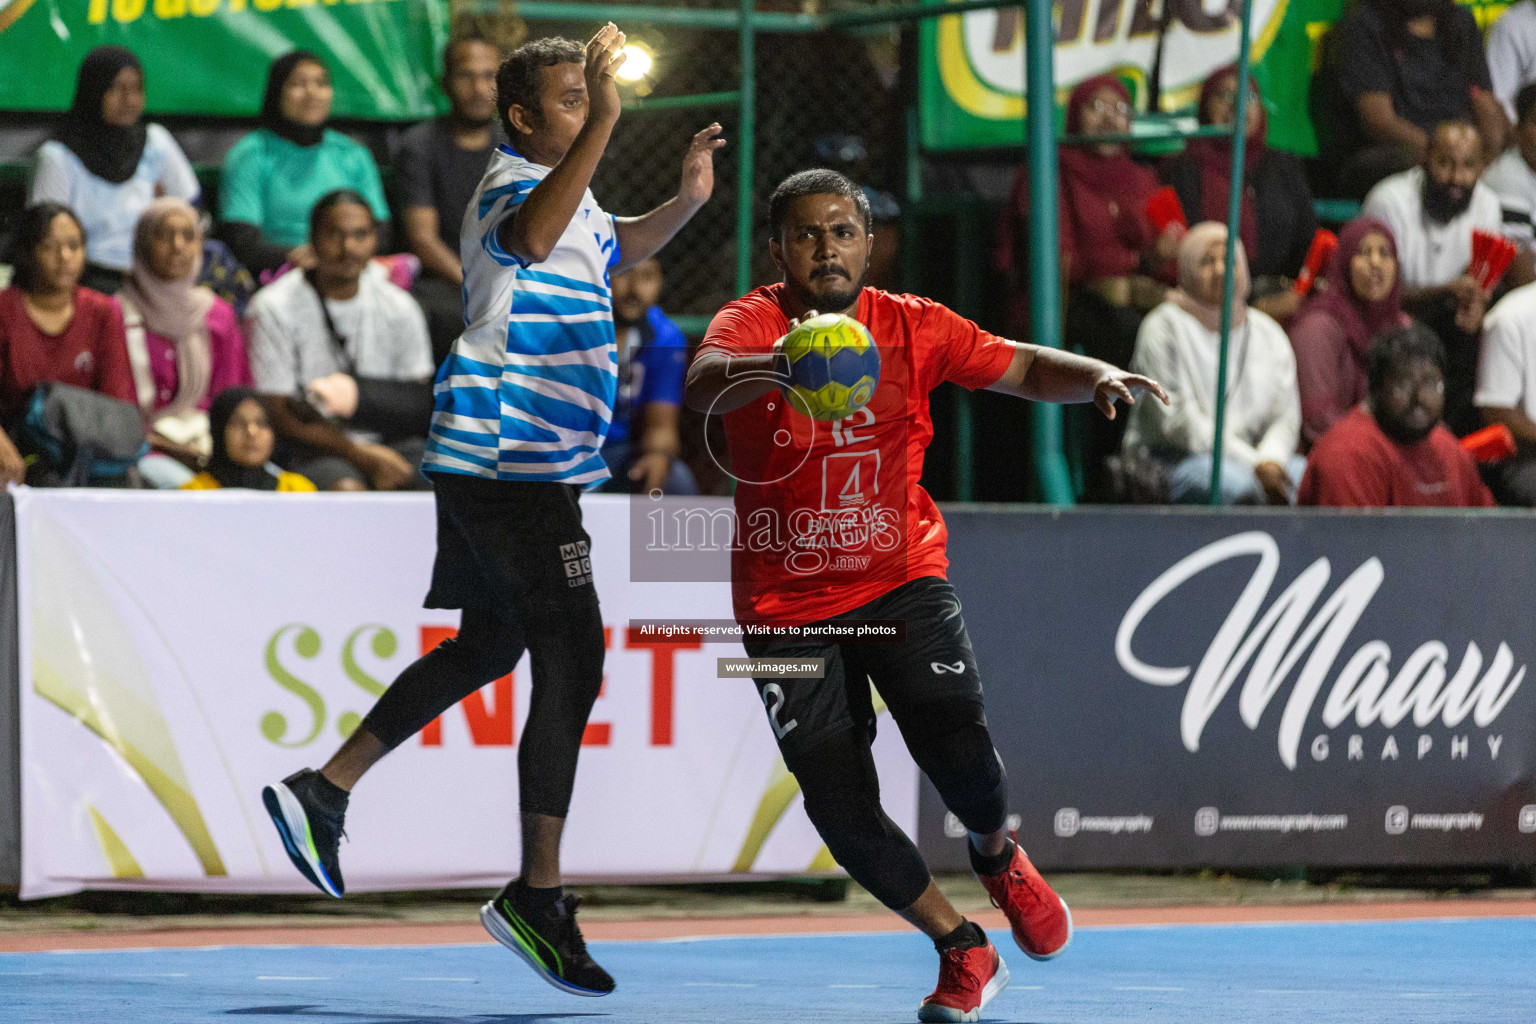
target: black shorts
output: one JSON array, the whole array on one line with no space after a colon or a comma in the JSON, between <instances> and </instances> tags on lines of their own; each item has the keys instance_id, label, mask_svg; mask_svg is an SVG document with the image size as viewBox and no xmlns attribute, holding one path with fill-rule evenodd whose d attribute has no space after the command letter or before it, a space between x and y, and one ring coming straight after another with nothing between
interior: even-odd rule
<instances>
[{"instance_id":1,"label":"black shorts","mask_svg":"<svg viewBox=\"0 0 1536 1024\"><path fill-rule=\"evenodd\" d=\"M429 475L435 492L437 516L437 551L430 590L423 605L428 608L459 609L472 607L511 612L527 597L539 596L559 603L596 599L592 578L589 537L583 527L577 487L556 482L499 481L459 474L435 473Z\"/></svg>"},{"instance_id":2,"label":"black shorts","mask_svg":"<svg viewBox=\"0 0 1536 1024\"><path fill-rule=\"evenodd\" d=\"M871 681L898 722L914 720L928 701L958 699L976 702L979 713L983 695L973 651L953 587L942 578L924 577L907 583L866 604L825 621L856 619L905 620L906 632L903 642L843 644L827 641L744 640L749 657L825 658L825 678L807 679L764 677L754 679L784 759L792 771L799 756L847 730L862 730L866 743L874 740L876 716L870 690Z\"/></svg>"}]
</instances>

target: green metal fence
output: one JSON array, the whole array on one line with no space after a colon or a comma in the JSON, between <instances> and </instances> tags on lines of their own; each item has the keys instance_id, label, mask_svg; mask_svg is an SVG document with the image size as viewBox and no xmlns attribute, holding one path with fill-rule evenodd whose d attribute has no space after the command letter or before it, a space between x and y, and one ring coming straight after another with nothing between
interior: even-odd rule
<instances>
[{"instance_id":1,"label":"green metal fence","mask_svg":"<svg viewBox=\"0 0 1536 1024\"><path fill-rule=\"evenodd\" d=\"M690 65L693 91L628 101L625 108L648 117L621 120L622 130L636 132L651 145L618 147L642 155L628 162L606 160L604 174L627 175L636 199L663 199L642 194L670 182L677 161L667 162L668 140L686 136L680 114L734 107L728 128L734 150L733 216L729 246L720 244L721 217L705 215L679 243L694 256L689 274L718 278L724 265L733 267L729 294L717 291L718 281L693 281L688 290L713 308L748 290L754 277L754 201L759 191L759 161L774 144L785 142L785 133L763 130L758 63L760 37L854 32L971 11L1021 6L1016 0L931 0L820 14L755 11L753 0L738 0L730 7L658 6L542 0L523 0L514 13L531 22L569 24L574 35L610 19L628 29L645 25L709 33L713 40ZM1062 319L1056 198L1057 144L1078 142L1056 136L1052 0L1025 0L1026 111L1047 113L1024 118L1030 183L1030 287L1034 343L1060 348ZM1034 406L1033 440L1036 471L1043 499L1052 504L1071 505L1075 497L1063 449L1063 419L1060 407L1041 403ZM1234 134L1233 181L1220 343L1211 501L1219 504L1227 358L1234 245L1242 191L1245 135ZM970 500L973 480L969 394L958 402L956 464L957 498ZM1239 65L1242 69L1234 124L1244 125L1246 112L1251 0L1242 0ZM816 109L817 118L834 119L854 109L865 125L900 123L909 130L915 113L907 111L903 124L895 114L873 120L852 96L847 103ZM842 69L842 61L802 62L779 77L793 85ZM905 192L909 201L922 197L914 134L910 130ZM471 0L458 8L493 13L503 10L496 0ZM735 32L735 62L729 61L718 42L724 32ZM685 328L699 329L706 313L683 318ZM1169 137L1220 133L1219 128L1193 132L1169 131ZM735 257L729 262L716 258L728 252Z\"/></svg>"}]
</instances>

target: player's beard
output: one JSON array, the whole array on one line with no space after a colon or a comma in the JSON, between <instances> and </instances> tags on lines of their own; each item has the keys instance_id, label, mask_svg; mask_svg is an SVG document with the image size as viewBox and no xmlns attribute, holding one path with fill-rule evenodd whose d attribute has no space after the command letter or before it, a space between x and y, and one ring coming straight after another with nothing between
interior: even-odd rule
<instances>
[{"instance_id":1,"label":"player's beard","mask_svg":"<svg viewBox=\"0 0 1536 1024\"><path fill-rule=\"evenodd\" d=\"M856 282L844 275L846 270L839 273L831 272L813 277L811 283L813 287L820 287L819 291L798 287L794 288L806 308L824 312L840 311L854 304L863 288L867 273L867 265Z\"/></svg>"}]
</instances>

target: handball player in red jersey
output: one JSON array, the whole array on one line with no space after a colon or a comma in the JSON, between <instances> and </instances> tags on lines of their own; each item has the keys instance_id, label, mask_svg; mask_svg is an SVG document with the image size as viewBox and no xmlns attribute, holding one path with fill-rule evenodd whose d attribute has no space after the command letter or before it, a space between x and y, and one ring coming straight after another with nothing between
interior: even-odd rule
<instances>
[{"instance_id":1,"label":"handball player in red jersey","mask_svg":"<svg viewBox=\"0 0 1536 1024\"><path fill-rule=\"evenodd\" d=\"M932 938L940 954L939 982L917 1011L921 1021L976 1021L983 1006L1009 983L1006 965L980 928L962 917L936 887L914 843L883 813L871 747L876 727L870 681L885 702L913 757L970 835L970 862L1025 954L1040 961L1059 955L1072 936L1071 915L1006 829L1006 774L987 730L980 679L955 592L946 579L946 524L919 481L932 431L928 395L945 380L1038 401L1095 403L1107 417L1142 391L1168 401L1158 383L1093 359L992 336L935 301L862 287L872 241L868 201L859 186L831 170L807 170L784 180L770 199L771 254L784 279L726 305L714 319L688 375L685 399L694 410L723 414L736 488L737 537L732 563L735 614L744 625L817 625L817 633L835 633L839 624L893 619L906 625L903 639L861 644L828 636L788 639L748 635L744 645L752 658L824 658L824 677L755 679L786 764L799 781L808 815L838 863L883 903ZM794 325L818 312L851 315L868 329L881 354L881 376L869 404L845 420L813 421L779 390L790 377L781 342Z\"/></svg>"}]
</instances>

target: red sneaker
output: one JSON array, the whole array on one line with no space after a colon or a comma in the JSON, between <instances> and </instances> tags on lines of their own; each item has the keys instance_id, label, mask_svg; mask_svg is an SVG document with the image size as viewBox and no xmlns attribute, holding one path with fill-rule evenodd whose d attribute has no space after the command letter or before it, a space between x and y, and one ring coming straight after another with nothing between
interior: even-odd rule
<instances>
[{"instance_id":1,"label":"red sneaker","mask_svg":"<svg viewBox=\"0 0 1536 1024\"><path fill-rule=\"evenodd\" d=\"M1012 861L1004 871L994 875L977 875L978 879L987 891L994 906L1002 910L1012 927L1012 933L1019 948L1032 959L1043 961L1057 957L1070 942L1073 931L1072 919L1067 905L1050 887L1029 860L1017 842L1016 833L1010 832L1015 848Z\"/></svg>"},{"instance_id":2,"label":"red sneaker","mask_svg":"<svg viewBox=\"0 0 1536 1024\"><path fill-rule=\"evenodd\" d=\"M980 1020L980 1010L1009 984L1009 975L1006 965L992 944L988 942L983 946L965 950L949 949L941 954L939 978L936 990L924 1000L918 1011L918 1020L924 1022L972 1022Z\"/></svg>"}]
</instances>

